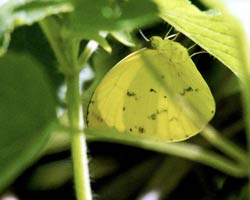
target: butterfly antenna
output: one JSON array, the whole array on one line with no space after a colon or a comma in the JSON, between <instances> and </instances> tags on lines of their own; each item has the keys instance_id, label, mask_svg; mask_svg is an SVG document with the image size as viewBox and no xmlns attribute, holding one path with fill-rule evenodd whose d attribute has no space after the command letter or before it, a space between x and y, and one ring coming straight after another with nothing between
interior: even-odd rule
<instances>
[{"instance_id":1,"label":"butterfly antenna","mask_svg":"<svg viewBox=\"0 0 250 200\"><path fill-rule=\"evenodd\" d=\"M201 51L191 54L190 57L191 58L196 55L200 54L207 53L207 52L203 50L204 51Z\"/></svg>"},{"instance_id":2,"label":"butterfly antenna","mask_svg":"<svg viewBox=\"0 0 250 200\"><path fill-rule=\"evenodd\" d=\"M139 32L142 37L146 42L150 42L150 41L143 33L141 29L140 28Z\"/></svg>"},{"instance_id":3,"label":"butterfly antenna","mask_svg":"<svg viewBox=\"0 0 250 200\"><path fill-rule=\"evenodd\" d=\"M173 27L172 25L166 34L164 38L164 39L168 39L169 35L173 29Z\"/></svg>"},{"instance_id":4,"label":"butterfly antenna","mask_svg":"<svg viewBox=\"0 0 250 200\"><path fill-rule=\"evenodd\" d=\"M178 33L177 33L170 35L166 38L169 39L174 38L174 40L175 40Z\"/></svg>"},{"instance_id":5,"label":"butterfly antenna","mask_svg":"<svg viewBox=\"0 0 250 200\"><path fill-rule=\"evenodd\" d=\"M174 38L171 40L175 41L178 37L180 34L180 32L176 33Z\"/></svg>"},{"instance_id":6,"label":"butterfly antenna","mask_svg":"<svg viewBox=\"0 0 250 200\"><path fill-rule=\"evenodd\" d=\"M195 42L194 44L187 49L189 51L197 45Z\"/></svg>"},{"instance_id":7,"label":"butterfly antenna","mask_svg":"<svg viewBox=\"0 0 250 200\"><path fill-rule=\"evenodd\" d=\"M179 35L181 33L180 32L170 35L166 38L164 39L169 39L174 38L172 39L174 42Z\"/></svg>"}]
</instances>

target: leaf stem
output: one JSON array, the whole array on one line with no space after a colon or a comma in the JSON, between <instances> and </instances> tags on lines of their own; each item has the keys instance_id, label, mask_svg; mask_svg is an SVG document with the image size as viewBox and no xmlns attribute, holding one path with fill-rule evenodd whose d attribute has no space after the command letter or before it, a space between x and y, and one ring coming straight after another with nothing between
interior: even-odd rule
<instances>
[{"instance_id":1,"label":"leaf stem","mask_svg":"<svg viewBox=\"0 0 250 200\"><path fill-rule=\"evenodd\" d=\"M70 64L64 52L65 52L64 42L61 39L60 34L59 36L60 31L58 31L60 28L57 23L53 20L53 17L49 17L45 19L40 21L39 20L39 24L47 38L52 48L56 58L59 64L59 69L65 74L70 74L71 72L68 66L70 66Z\"/></svg>"},{"instance_id":2,"label":"leaf stem","mask_svg":"<svg viewBox=\"0 0 250 200\"><path fill-rule=\"evenodd\" d=\"M87 154L87 149L86 140L85 136L83 132L84 125L83 116L83 112L81 100L80 75L80 68L78 65L77 57L77 53L79 49L79 41L68 38L62 38L60 34L60 25L56 23L53 19L50 17L40 22L40 25L48 39L57 59L59 63L59 68L63 73L65 75L67 88L66 97L68 108L68 115L70 126L71 145L71 149L73 164L75 187L76 192L77 200L91 200L92 198L88 165Z\"/></svg>"},{"instance_id":3,"label":"leaf stem","mask_svg":"<svg viewBox=\"0 0 250 200\"><path fill-rule=\"evenodd\" d=\"M78 62L78 66L80 67L80 71L82 69L90 57L97 48L98 47L98 43L92 40L90 40L87 44L84 50L79 57Z\"/></svg>"},{"instance_id":4,"label":"leaf stem","mask_svg":"<svg viewBox=\"0 0 250 200\"><path fill-rule=\"evenodd\" d=\"M66 76L67 93L68 113L70 125L71 139L71 149L73 162L74 176L76 192L78 200L91 200L92 198L90 184L90 180L88 168L87 152L86 139L83 133L83 128L84 126L82 108L81 104L80 83L79 74L75 76Z\"/></svg>"},{"instance_id":5,"label":"leaf stem","mask_svg":"<svg viewBox=\"0 0 250 200\"><path fill-rule=\"evenodd\" d=\"M211 126L207 125L203 130L201 134L205 139L224 153L230 157L242 163L247 164L248 160L248 158L244 150L239 147L235 144L231 142L225 138L221 137L219 133Z\"/></svg>"}]
</instances>

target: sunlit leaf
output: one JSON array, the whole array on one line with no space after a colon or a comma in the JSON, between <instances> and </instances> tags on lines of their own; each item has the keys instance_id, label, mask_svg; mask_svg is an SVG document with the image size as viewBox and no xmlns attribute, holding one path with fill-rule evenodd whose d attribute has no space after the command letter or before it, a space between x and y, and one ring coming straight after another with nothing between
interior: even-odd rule
<instances>
[{"instance_id":1,"label":"sunlit leaf","mask_svg":"<svg viewBox=\"0 0 250 200\"><path fill-rule=\"evenodd\" d=\"M219 60L235 73L239 78L242 78L242 69L240 66L240 55L238 50L237 39L237 32L235 31L234 22L230 20L231 18L225 13L217 11L211 11L203 12L186 0L171 0L167 1L161 0L154 0L158 5L160 9L160 16L167 22L173 26L179 31L187 36Z\"/></svg>"}]
</instances>

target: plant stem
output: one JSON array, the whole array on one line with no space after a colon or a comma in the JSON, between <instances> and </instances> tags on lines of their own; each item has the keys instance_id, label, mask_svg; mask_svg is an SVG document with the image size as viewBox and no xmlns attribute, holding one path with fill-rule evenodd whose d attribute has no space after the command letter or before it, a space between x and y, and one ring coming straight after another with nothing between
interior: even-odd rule
<instances>
[{"instance_id":1,"label":"plant stem","mask_svg":"<svg viewBox=\"0 0 250 200\"><path fill-rule=\"evenodd\" d=\"M169 143L158 141L151 140L137 136L133 135L133 138L128 134L121 134L116 131L112 129L102 130L102 132L97 129L91 129L89 128L84 131L93 140L95 139L99 141L114 141L120 143L127 144L146 149L157 151L163 153L168 153L168 154L180 157L201 163L221 171L232 176L239 177L243 177L247 176L247 171L246 166L234 162L225 157L211 151L205 149L197 145L187 143L183 142L177 143Z\"/></svg>"},{"instance_id":2,"label":"plant stem","mask_svg":"<svg viewBox=\"0 0 250 200\"><path fill-rule=\"evenodd\" d=\"M92 40L90 40L87 44L84 50L79 57L78 62L78 66L80 67L80 71L82 69L90 57L97 48L98 47L98 43Z\"/></svg>"},{"instance_id":3,"label":"plant stem","mask_svg":"<svg viewBox=\"0 0 250 200\"><path fill-rule=\"evenodd\" d=\"M92 198L90 184L90 180L88 168L87 151L85 135L83 133L83 125L84 127L82 108L81 103L81 99L79 74L74 76L70 76L66 77L67 93L68 113L70 125L71 137L71 147L73 163L74 175L76 194L78 200L91 200Z\"/></svg>"},{"instance_id":4,"label":"plant stem","mask_svg":"<svg viewBox=\"0 0 250 200\"><path fill-rule=\"evenodd\" d=\"M39 24L47 38L58 62L59 64L59 69L65 74L70 74L71 72L68 67L70 65L66 57L65 52L64 42L61 40L58 29L59 29L58 24L54 21L52 17L49 17L45 19L40 21Z\"/></svg>"},{"instance_id":5,"label":"plant stem","mask_svg":"<svg viewBox=\"0 0 250 200\"><path fill-rule=\"evenodd\" d=\"M203 130L201 134L205 139L224 153L230 157L242 163L247 164L248 160L248 159L247 155L244 150L243 150L235 144L225 138L221 137L219 133L211 126L207 125Z\"/></svg>"},{"instance_id":6,"label":"plant stem","mask_svg":"<svg viewBox=\"0 0 250 200\"><path fill-rule=\"evenodd\" d=\"M66 95L68 107L68 115L70 126L71 146L72 158L73 162L74 176L76 195L78 200L92 200L88 165L86 140L83 131L84 126L81 100L80 79L80 68L77 64L77 54L79 47L79 41L74 40L70 40L66 41L62 39L60 35L59 26L53 19L54 18L49 17L39 23L44 32L47 37L54 52L56 57L59 64L59 69L65 74L66 80L67 91Z\"/></svg>"}]
</instances>

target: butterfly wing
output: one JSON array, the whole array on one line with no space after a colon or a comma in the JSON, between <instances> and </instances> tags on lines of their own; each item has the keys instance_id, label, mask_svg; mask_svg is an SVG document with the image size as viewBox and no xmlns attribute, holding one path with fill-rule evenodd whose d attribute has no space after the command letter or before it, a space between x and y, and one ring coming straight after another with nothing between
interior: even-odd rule
<instances>
[{"instance_id":1,"label":"butterfly wing","mask_svg":"<svg viewBox=\"0 0 250 200\"><path fill-rule=\"evenodd\" d=\"M174 47L176 55L181 54L181 59L177 61L174 57L164 50L143 49L128 56L116 65L104 78L96 90L93 96L89 106L87 119L89 127L102 128L111 127L115 128L119 131L165 141L176 141L183 140L199 132L208 122L212 118L214 111L214 101L208 86L199 73L194 64L185 51L183 54L183 47Z\"/></svg>"}]
</instances>

